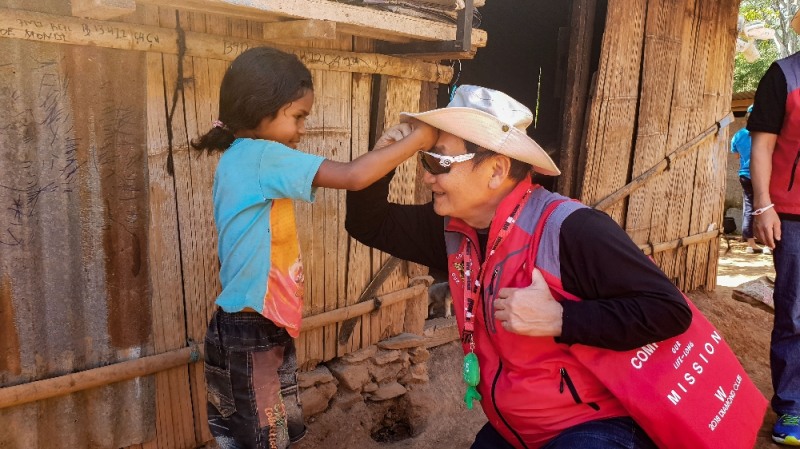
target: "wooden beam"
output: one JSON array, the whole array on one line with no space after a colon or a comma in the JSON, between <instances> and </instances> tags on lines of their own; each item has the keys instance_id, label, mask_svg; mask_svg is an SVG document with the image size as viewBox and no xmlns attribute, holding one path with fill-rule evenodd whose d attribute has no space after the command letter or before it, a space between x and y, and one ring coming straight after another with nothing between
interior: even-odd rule
<instances>
[{"instance_id":1,"label":"wooden beam","mask_svg":"<svg viewBox=\"0 0 800 449\"><path fill-rule=\"evenodd\" d=\"M189 364L202 360L203 345L194 345L156 355L122 362L56 377L8 387L0 388L0 409L70 394L75 392L107 385L126 380L162 372L175 367Z\"/></svg>"},{"instance_id":2,"label":"wooden beam","mask_svg":"<svg viewBox=\"0 0 800 449\"><path fill-rule=\"evenodd\" d=\"M657 254L662 252L692 245L700 244L719 237L721 231L717 228L716 228L709 231L680 238L667 242L652 244L637 245L644 254L649 255Z\"/></svg>"},{"instance_id":3,"label":"wooden beam","mask_svg":"<svg viewBox=\"0 0 800 449\"><path fill-rule=\"evenodd\" d=\"M72 14L77 17L81 17L104 20L115 18L135 12L136 8L135 0L72 0Z\"/></svg>"},{"instance_id":4,"label":"wooden beam","mask_svg":"<svg viewBox=\"0 0 800 449\"><path fill-rule=\"evenodd\" d=\"M746 112L747 108L753 104L753 98L746 98L744 99L733 99L731 105L731 110L734 112Z\"/></svg>"},{"instance_id":5,"label":"wooden beam","mask_svg":"<svg viewBox=\"0 0 800 449\"><path fill-rule=\"evenodd\" d=\"M300 40L319 39L330 40L336 38L336 23L331 21L317 20L294 20L290 21L265 23L263 26L263 39L269 41L283 41Z\"/></svg>"},{"instance_id":6,"label":"wooden beam","mask_svg":"<svg viewBox=\"0 0 800 449\"><path fill-rule=\"evenodd\" d=\"M0 8L0 37L63 44L83 45L171 54L179 54L178 44L179 34L176 30L152 26L94 20ZM447 84L454 73L449 67L417 60L374 54L332 50L283 46L256 40L185 31L185 55L230 61L249 48L267 45L295 54L309 69L389 75L403 78Z\"/></svg>"},{"instance_id":7,"label":"wooden beam","mask_svg":"<svg viewBox=\"0 0 800 449\"><path fill-rule=\"evenodd\" d=\"M364 32L370 33L370 38L378 34L384 40L411 39L437 41L450 41L456 39L456 26L454 25L391 12L326 0L136 0L141 4L151 4L166 7L210 13L214 13L254 20L265 17L272 19L276 16L333 21L337 23L338 31L359 36ZM478 47L485 47L487 40L487 34L484 30L472 29L472 44Z\"/></svg>"},{"instance_id":8,"label":"wooden beam","mask_svg":"<svg viewBox=\"0 0 800 449\"><path fill-rule=\"evenodd\" d=\"M415 286L392 292L376 297L374 301L367 301L306 317L302 319L301 331L305 332L334 323L338 323L354 317L356 317L379 310L381 307L385 307L414 298L427 291L427 287L423 285L415 285Z\"/></svg>"}]
</instances>

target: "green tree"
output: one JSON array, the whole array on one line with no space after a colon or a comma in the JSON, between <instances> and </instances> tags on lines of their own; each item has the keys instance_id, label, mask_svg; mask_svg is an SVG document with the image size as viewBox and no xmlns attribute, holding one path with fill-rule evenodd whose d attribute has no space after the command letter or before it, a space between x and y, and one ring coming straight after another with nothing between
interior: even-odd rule
<instances>
[{"instance_id":1,"label":"green tree","mask_svg":"<svg viewBox=\"0 0 800 449\"><path fill-rule=\"evenodd\" d=\"M775 30L775 39L767 41L757 41L756 44L761 56L758 60L752 63L747 62L741 54L737 53L735 60L733 92L741 92L754 91L759 81L770 65L777 59L788 56L800 50L800 39L790 26L791 19L800 7L800 0L742 0L740 4L740 14L747 23L758 21L764 22L765 26Z\"/></svg>"}]
</instances>

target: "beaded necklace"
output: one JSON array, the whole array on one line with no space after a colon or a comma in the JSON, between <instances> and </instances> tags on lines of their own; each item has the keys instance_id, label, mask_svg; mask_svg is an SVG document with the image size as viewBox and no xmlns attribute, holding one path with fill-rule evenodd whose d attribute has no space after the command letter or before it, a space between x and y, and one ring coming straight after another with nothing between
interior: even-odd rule
<instances>
[{"instance_id":1,"label":"beaded necklace","mask_svg":"<svg viewBox=\"0 0 800 449\"><path fill-rule=\"evenodd\" d=\"M472 274L475 263L472 252L472 245L467 244L464 253L464 328L462 334L462 342L470 344L470 352L464 358L462 370L464 382L468 385L464 399L467 406L470 410L473 405L473 400L482 400L481 395L476 391L480 378L480 369L477 357L474 352L475 346L473 335L475 329L474 324L474 315L473 310L478 296L482 290L481 279L488 260L493 256L503 240L510 232L515 223L521 210L532 190L529 188L522 197L506 220L484 259L484 263L479 265L477 273L473 280Z\"/></svg>"}]
</instances>

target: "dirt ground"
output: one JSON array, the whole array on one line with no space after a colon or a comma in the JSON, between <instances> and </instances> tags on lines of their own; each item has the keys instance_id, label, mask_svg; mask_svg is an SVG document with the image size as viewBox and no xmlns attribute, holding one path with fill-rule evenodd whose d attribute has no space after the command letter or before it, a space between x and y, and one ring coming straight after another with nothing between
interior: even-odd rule
<instances>
[{"instance_id":1,"label":"dirt ground","mask_svg":"<svg viewBox=\"0 0 800 449\"><path fill-rule=\"evenodd\" d=\"M431 349L432 358L428 361L430 383L409 392L403 401L390 407L385 404L360 404L350 407L339 404L335 398L329 411L310 420L308 436L296 446L300 449L325 448L392 449L469 448L475 434L486 421L477 404L474 410L467 410L461 398L463 394L460 373L462 354L456 342ZM744 244L733 241L729 252L724 239L721 244L717 289L713 292L693 292L689 294L697 306L718 328L740 359L745 369L766 397L770 398L772 394L769 366L769 342L773 315L766 311L732 299L731 294L734 287L764 275L774 276L771 255L746 254ZM768 410L754 449L777 449L783 447L771 443L770 434L776 416ZM371 437L374 432L376 439L390 442L379 442Z\"/></svg>"}]
</instances>

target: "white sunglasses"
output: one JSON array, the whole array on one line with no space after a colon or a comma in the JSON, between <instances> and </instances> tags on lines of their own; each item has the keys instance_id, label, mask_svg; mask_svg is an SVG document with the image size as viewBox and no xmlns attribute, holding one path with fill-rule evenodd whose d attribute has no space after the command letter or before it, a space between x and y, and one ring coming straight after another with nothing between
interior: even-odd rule
<instances>
[{"instance_id":1,"label":"white sunglasses","mask_svg":"<svg viewBox=\"0 0 800 449\"><path fill-rule=\"evenodd\" d=\"M448 173L452 164L471 160L478 153L467 153L455 156L450 156L424 151L419 151L422 165L425 170L434 175Z\"/></svg>"}]
</instances>

